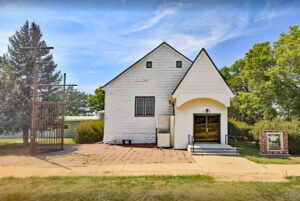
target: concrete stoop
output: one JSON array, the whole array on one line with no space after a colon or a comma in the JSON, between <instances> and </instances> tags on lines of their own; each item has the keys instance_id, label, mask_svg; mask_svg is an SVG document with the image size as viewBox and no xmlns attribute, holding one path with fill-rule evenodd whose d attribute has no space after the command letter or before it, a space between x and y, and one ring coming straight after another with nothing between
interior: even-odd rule
<instances>
[{"instance_id":1,"label":"concrete stoop","mask_svg":"<svg viewBox=\"0 0 300 201\"><path fill-rule=\"evenodd\" d=\"M193 155L214 155L233 156L238 156L240 155L237 148L235 147L231 147L230 145L216 144L197 143L193 144L195 145L188 145L188 152Z\"/></svg>"}]
</instances>

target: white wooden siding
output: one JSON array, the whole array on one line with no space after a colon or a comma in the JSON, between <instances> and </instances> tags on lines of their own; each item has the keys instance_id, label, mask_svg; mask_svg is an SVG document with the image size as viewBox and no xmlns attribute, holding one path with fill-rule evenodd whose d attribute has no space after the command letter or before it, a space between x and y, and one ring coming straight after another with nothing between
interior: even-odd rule
<instances>
[{"instance_id":1,"label":"white wooden siding","mask_svg":"<svg viewBox=\"0 0 300 201\"><path fill-rule=\"evenodd\" d=\"M211 98L217 100L225 105L229 107L230 103L230 99L233 95L229 88L224 81L212 64L205 52L202 52L194 63L192 67L172 97L176 97L176 106L179 106L189 100L193 98Z\"/></svg>"},{"instance_id":2,"label":"white wooden siding","mask_svg":"<svg viewBox=\"0 0 300 201\"><path fill-rule=\"evenodd\" d=\"M191 68L177 89L173 96L176 100L175 105L175 130L174 147L178 149L186 149L188 142L188 135L193 135L193 117L195 113L206 113L206 108L208 108L211 113L216 113L221 114L221 144L225 144L225 135L227 135L227 109L230 105L230 98L234 96L224 81L217 70L215 68L205 51L201 51L200 55L196 59Z\"/></svg>"},{"instance_id":3,"label":"white wooden siding","mask_svg":"<svg viewBox=\"0 0 300 201\"><path fill-rule=\"evenodd\" d=\"M112 82L105 87L105 117L104 138L104 142L111 140L132 139L134 143L153 143L155 139L156 120L158 115L169 115L173 114L173 110L172 106L169 102L171 94L176 87L191 64L191 62L176 52L166 45L163 45L134 66L128 71ZM135 117L135 96L155 96L155 117ZM183 61L182 68L176 68L176 61ZM152 61L152 68L146 68L146 61Z\"/></svg>"},{"instance_id":4,"label":"white wooden siding","mask_svg":"<svg viewBox=\"0 0 300 201\"><path fill-rule=\"evenodd\" d=\"M193 100L184 104L180 107L175 107L175 129L174 148L179 149L186 149L188 144L188 135L193 135L194 130L194 114L206 113L206 108L208 108L211 113L221 114L220 124L221 122L220 135L220 140L221 144L225 144L225 135L227 135L228 125L227 120L227 107L220 103L216 101L209 99L196 99L198 100Z\"/></svg>"}]
</instances>

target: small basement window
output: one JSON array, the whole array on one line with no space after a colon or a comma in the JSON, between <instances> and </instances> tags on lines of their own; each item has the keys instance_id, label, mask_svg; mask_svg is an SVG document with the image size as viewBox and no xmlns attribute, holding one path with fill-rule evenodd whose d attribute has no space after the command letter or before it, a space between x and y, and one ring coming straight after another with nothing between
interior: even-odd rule
<instances>
[{"instance_id":1,"label":"small basement window","mask_svg":"<svg viewBox=\"0 0 300 201\"><path fill-rule=\"evenodd\" d=\"M135 116L138 117L154 117L155 103L155 97L135 97Z\"/></svg>"},{"instance_id":2,"label":"small basement window","mask_svg":"<svg viewBox=\"0 0 300 201\"><path fill-rule=\"evenodd\" d=\"M182 68L182 61L176 61L176 68Z\"/></svg>"},{"instance_id":3,"label":"small basement window","mask_svg":"<svg viewBox=\"0 0 300 201\"><path fill-rule=\"evenodd\" d=\"M68 124L65 124L64 127L65 130L68 130L69 126Z\"/></svg>"},{"instance_id":4,"label":"small basement window","mask_svg":"<svg viewBox=\"0 0 300 201\"><path fill-rule=\"evenodd\" d=\"M146 68L152 68L152 61L147 61L146 64Z\"/></svg>"}]
</instances>

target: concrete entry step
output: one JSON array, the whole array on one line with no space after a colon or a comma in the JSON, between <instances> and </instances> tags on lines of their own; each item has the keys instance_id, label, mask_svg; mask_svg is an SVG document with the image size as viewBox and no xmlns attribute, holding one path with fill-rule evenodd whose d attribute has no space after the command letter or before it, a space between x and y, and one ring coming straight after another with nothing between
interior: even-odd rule
<instances>
[{"instance_id":1,"label":"concrete entry step","mask_svg":"<svg viewBox=\"0 0 300 201\"><path fill-rule=\"evenodd\" d=\"M224 153L204 153L194 152L190 154L193 155L203 155L218 156L241 156L237 153L226 153L228 152Z\"/></svg>"},{"instance_id":2,"label":"concrete entry step","mask_svg":"<svg viewBox=\"0 0 300 201\"><path fill-rule=\"evenodd\" d=\"M232 147L229 145L220 144L208 143L196 143L193 145L188 145L188 152L193 155L222 155L235 156L239 156L239 153L237 148L236 147Z\"/></svg>"}]
</instances>

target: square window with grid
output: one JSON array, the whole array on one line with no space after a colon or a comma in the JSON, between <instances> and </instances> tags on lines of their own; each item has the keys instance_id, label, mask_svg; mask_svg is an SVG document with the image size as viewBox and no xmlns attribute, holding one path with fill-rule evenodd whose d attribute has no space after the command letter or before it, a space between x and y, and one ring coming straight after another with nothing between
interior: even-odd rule
<instances>
[{"instance_id":1,"label":"square window with grid","mask_svg":"<svg viewBox=\"0 0 300 201\"><path fill-rule=\"evenodd\" d=\"M155 105L155 97L135 97L135 116L138 117L154 117Z\"/></svg>"}]
</instances>

